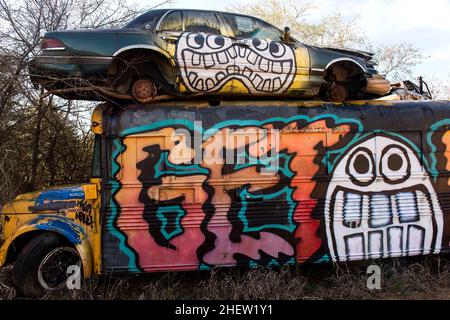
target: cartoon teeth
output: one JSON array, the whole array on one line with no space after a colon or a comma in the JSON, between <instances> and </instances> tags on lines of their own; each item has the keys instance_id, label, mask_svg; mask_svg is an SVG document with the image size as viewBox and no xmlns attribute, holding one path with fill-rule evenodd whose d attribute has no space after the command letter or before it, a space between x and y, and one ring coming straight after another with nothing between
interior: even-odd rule
<instances>
[{"instance_id":1,"label":"cartoon teeth","mask_svg":"<svg viewBox=\"0 0 450 320\"><path fill-rule=\"evenodd\" d=\"M440 251L443 228L443 216L437 196L431 181L414 151L405 143L381 134L368 139L349 149L336 166L327 191L325 207L325 222L329 249L333 261L343 261L368 258L374 258L425 254Z\"/></svg>"},{"instance_id":2,"label":"cartoon teeth","mask_svg":"<svg viewBox=\"0 0 450 320\"><path fill-rule=\"evenodd\" d=\"M219 90L227 82L233 79L238 79L246 86L251 93L281 93L288 89L295 75L295 58L293 50L284 44L279 44L272 46L270 41L265 45L258 41L255 47L251 38L244 45L233 43L231 39L220 36L186 33L179 39L176 56L180 66L182 79L188 89L193 92L213 92ZM280 56L274 56L271 52L275 46L278 52L285 52ZM221 44L212 46L209 44Z\"/></svg>"}]
</instances>

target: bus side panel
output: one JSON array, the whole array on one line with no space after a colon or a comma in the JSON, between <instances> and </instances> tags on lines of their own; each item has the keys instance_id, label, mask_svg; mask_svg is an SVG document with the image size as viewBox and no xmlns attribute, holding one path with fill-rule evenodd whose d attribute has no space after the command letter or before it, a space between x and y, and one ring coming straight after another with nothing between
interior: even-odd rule
<instances>
[{"instance_id":1,"label":"bus side panel","mask_svg":"<svg viewBox=\"0 0 450 320\"><path fill-rule=\"evenodd\" d=\"M384 106L364 106L303 108L251 107L192 109L149 106L125 111L116 116L120 119L108 128L108 182L104 189L106 200L103 240L103 261L105 270L151 271L208 269L218 266L278 266L300 262L324 262L437 253L449 248L449 233L445 231L448 207L450 156L450 135L442 119L450 114L441 104L436 104L433 115L424 112L422 105L405 104L400 107ZM370 120L362 120L362 112Z\"/></svg>"}]
</instances>

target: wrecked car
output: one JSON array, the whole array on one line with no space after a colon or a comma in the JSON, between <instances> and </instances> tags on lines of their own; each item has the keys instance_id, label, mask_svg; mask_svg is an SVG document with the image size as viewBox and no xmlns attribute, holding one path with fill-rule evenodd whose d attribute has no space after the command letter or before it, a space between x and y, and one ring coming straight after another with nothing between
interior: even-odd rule
<instances>
[{"instance_id":1,"label":"wrecked car","mask_svg":"<svg viewBox=\"0 0 450 320\"><path fill-rule=\"evenodd\" d=\"M414 83L410 80L404 80L393 83L391 83L391 89L388 94L384 96L376 99L379 100L432 100L433 98L427 83L423 79L422 77L418 77L419 84Z\"/></svg>"},{"instance_id":2,"label":"wrecked car","mask_svg":"<svg viewBox=\"0 0 450 320\"><path fill-rule=\"evenodd\" d=\"M48 31L41 41L42 52L31 61L30 76L34 84L42 86L50 92L64 98L80 98L94 100L103 100L111 98L132 99L141 103L148 103L158 96L188 97L207 94L219 96L230 95L315 97L338 102L348 99L382 96L390 90L389 81L377 73L371 53L346 49L317 47L304 44L290 36L288 27L283 31L260 19L245 15L213 11L169 9L159 9L146 12L120 28L108 30Z\"/></svg>"}]
</instances>

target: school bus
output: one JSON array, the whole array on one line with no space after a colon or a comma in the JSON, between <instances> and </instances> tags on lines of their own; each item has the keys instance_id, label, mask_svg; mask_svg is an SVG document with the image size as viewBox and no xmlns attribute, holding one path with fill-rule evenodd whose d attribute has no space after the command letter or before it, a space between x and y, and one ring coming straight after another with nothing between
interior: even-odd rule
<instances>
[{"instance_id":1,"label":"school bus","mask_svg":"<svg viewBox=\"0 0 450 320\"><path fill-rule=\"evenodd\" d=\"M450 101L356 101L343 104L292 100L262 100L258 101L223 101L214 104L207 101L170 101L119 108L107 103L99 106L93 111L91 128L95 136L91 178L89 182L19 195L15 200L2 206L0 266L15 262L14 279L20 294L36 296L66 284L69 266L79 266L83 278L110 272L148 272L209 269L224 266L280 266L299 263L334 262L443 253L449 250L450 134Z\"/></svg>"}]
</instances>

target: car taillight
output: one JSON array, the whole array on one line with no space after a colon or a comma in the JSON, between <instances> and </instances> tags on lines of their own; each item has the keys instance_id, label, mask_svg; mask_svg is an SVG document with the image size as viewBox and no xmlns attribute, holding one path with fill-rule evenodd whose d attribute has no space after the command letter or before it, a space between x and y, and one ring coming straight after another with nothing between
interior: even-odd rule
<instances>
[{"instance_id":1,"label":"car taillight","mask_svg":"<svg viewBox=\"0 0 450 320\"><path fill-rule=\"evenodd\" d=\"M43 38L41 41L40 45L42 50L65 50L65 46L63 42L57 39L51 38Z\"/></svg>"}]
</instances>

